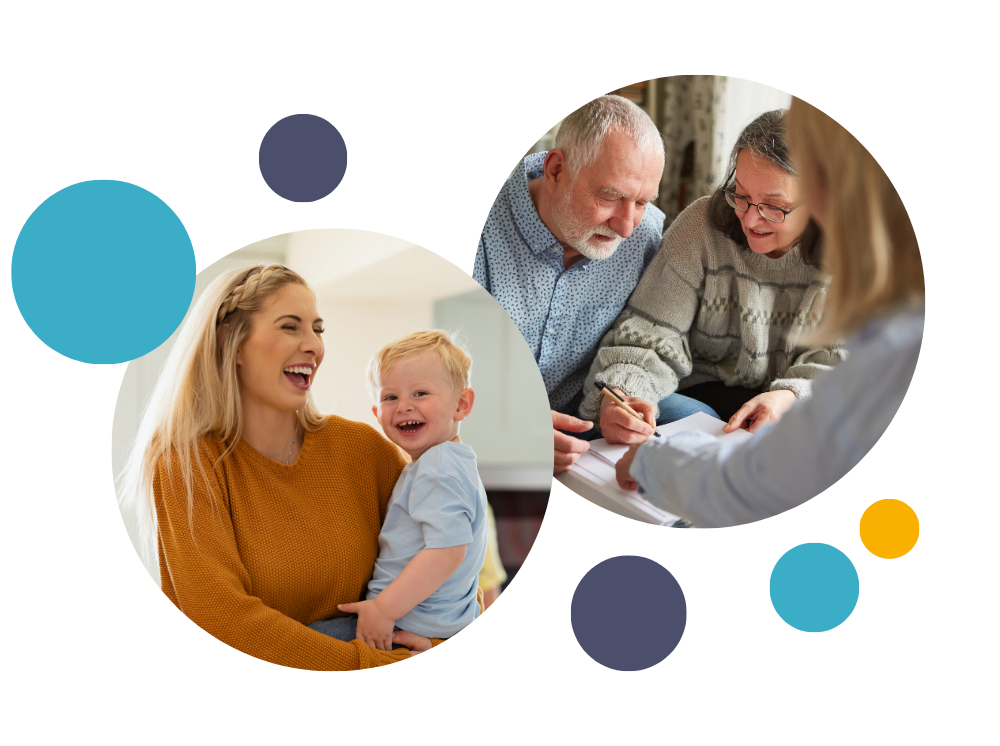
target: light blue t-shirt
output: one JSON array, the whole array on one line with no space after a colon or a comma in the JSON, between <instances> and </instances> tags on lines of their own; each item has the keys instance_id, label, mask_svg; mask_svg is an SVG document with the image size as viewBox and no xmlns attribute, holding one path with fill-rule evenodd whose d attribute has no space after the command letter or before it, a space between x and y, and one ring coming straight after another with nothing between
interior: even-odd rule
<instances>
[{"instance_id":1,"label":"light blue t-shirt","mask_svg":"<svg viewBox=\"0 0 1000 746\"><path fill-rule=\"evenodd\" d=\"M478 574L484 562L487 542L487 507L486 494L478 473L475 453L469 446L449 441L428 449L419 459L405 466L395 486L379 539L379 554L368 589L367 600L373 599L393 581L423 548L445 548L466 544L466 553L461 565L440 588L396 622L396 627L428 637L446 638L455 634L477 618L480 612L477 600Z\"/></svg>"}]
</instances>

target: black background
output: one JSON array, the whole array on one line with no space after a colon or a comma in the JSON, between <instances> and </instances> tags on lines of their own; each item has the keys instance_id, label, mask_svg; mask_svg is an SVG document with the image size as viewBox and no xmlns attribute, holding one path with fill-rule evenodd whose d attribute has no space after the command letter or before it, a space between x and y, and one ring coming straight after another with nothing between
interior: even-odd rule
<instances>
[{"instance_id":1,"label":"black background","mask_svg":"<svg viewBox=\"0 0 1000 746\"><path fill-rule=\"evenodd\" d=\"M471 274L477 239L496 193L519 158L551 125L590 98L649 75L587 75L547 86L537 70L520 76L485 69L482 87L444 89L405 79L376 92L369 86L226 83L187 81L152 90L102 83L69 83L13 115L12 225L14 237L31 212L50 194L78 181L99 178L129 180L155 193L173 208L191 234L199 270L239 247L276 234L316 227L365 229L395 235L444 255ZM665 684L697 681L749 685L778 671L806 679L831 671L860 674L876 663L900 675L919 662L913 642L929 630L928 557L939 540L934 529L941 492L925 424L929 366L926 341L914 380L901 411L871 454L831 490L792 512L753 525L716 531L670 531L614 516L555 484L538 540L516 580L480 621L416 663L379 669L377 676L472 672L475 691L485 694L493 683L526 690L548 681L587 686L597 681L623 682L622 674L602 668L580 651L569 624L570 599L577 581L596 563L619 554L639 554L660 562L676 576L688 600L688 625L680 645L661 665L628 678ZM45 369L44 377L32 373L11 410L12 445L43 486L38 495L19 488L13 509L26 527L45 525L48 532L25 541L23 571L13 575L15 592L31 610L25 633L51 639L42 658L54 657L69 669L225 670L260 674L285 672L226 648L182 617L151 581L132 549L118 514L107 460L107 437L125 365L93 366L66 360L37 340L16 314L13 354ZM839 120L873 152L910 207L918 238L925 238L916 205L929 157L909 110L926 102L920 81L885 80L847 85L843 77L817 75L808 79L761 78L768 84L801 96ZM827 542L847 553L858 569L862 591L856 612L837 630L812 636L790 628L775 615L768 597L768 574L783 552L807 540ZM321 115L338 127L348 147L348 168L340 187L319 203L294 205L272 194L259 174L256 154L265 131L283 116L304 112ZM866 505L885 496L906 500L921 518L921 539L910 555L892 562L875 558L859 543L858 521Z\"/></svg>"}]
</instances>

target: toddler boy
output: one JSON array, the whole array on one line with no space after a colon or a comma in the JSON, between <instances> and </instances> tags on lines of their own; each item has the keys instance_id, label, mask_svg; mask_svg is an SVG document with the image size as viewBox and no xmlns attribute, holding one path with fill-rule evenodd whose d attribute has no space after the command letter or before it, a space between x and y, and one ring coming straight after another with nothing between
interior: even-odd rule
<instances>
[{"instance_id":1,"label":"toddler boy","mask_svg":"<svg viewBox=\"0 0 1000 746\"><path fill-rule=\"evenodd\" d=\"M471 413L475 394L469 386L471 359L447 334L439 331L417 332L387 345L374 356L367 369L367 385L376 404L371 408L387 437L411 456L412 462L403 469L394 489L379 538L379 554L365 601L339 605L339 610L357 614L356 638L380 650L391 650L394 627L432 638L449 638L474 620L481 611L477 601L478 573L484 562L487 539L487 505L485 491L478 474L475 452L459 441L459 423Z\"/></svg>"}]
</instances>

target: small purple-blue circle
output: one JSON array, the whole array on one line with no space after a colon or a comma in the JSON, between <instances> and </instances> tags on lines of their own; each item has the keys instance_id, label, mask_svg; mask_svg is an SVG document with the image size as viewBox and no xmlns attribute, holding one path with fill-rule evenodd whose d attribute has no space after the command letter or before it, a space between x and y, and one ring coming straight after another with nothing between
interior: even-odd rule
<instances>
[{"instance_id":1,"label":"small purple-blue circle","mask_svg":"<svg viewBox=\"0 0 1000 746\"><path fill-rule=\"evenodd\" d=\"M683 634L686 623L686 601L679 584L670 572L656 562L641 556L619 556L604 561L592 568L578 584L571 605L571 623L578 642L585 652L597 662L611 669L622 671L643 670L659 663L675 649Z\"/></svg>"},{"instance_id":2,"label":"small purple-blue circle","mask_svg":"<svg viewBox=\"0 0 1000 746\"><path fill-rule=\"evenodd\" d=\"M331 123L320 117L308 114L296 114L284 118L273 125L264 136L259 149L259 165L262 176L269 187L280 196L293 202L313 202L329 195L342 182L347 166L347 150L343 137Z\"/></svg>"}]
</instances>

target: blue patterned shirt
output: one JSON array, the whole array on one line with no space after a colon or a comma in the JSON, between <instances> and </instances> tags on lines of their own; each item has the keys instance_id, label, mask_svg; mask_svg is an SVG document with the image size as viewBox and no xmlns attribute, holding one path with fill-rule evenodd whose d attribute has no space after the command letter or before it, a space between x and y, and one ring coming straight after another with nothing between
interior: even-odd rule
<instances>
[{"instance_id":1,"label":"blue patterned shirt","mask_svg":"<svg viewBox=\"0 0 1000 746\"><path fill-rule=\"evenodd\" d=\"M491 293L512 318L535 355L553 410L575 415L580 402L581 389L603 334L618 316L659 247L664 219L663 211L648 203L641 221L628 238L622 241L611 257L597 261L584 257L565 270L562 247L540 218L529 193L527 181L542 176L545 152L529 155L506 182L492 208L479 241L473 277Z\"/></svg>"}]
</instances>

